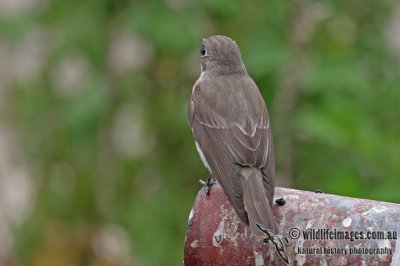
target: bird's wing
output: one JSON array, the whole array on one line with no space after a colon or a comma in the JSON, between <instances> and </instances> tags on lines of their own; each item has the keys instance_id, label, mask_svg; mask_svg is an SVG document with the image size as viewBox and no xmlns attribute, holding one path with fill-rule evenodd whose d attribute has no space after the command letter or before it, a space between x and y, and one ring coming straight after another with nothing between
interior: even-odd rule
<instances>
[{"instance_id":1,"label":"bird's wing","mask_svg":"<svg viewBox=\"0 0 400 266\"><path fill-rule=\"evenodd\" d=\"M269 124L267 109L255 83L249 78L244 78L239 82L233 82L229 79L209 81L205 79L198 81L195 85L189 107L189 122L192 128L194 136L204 155L211 169L230 201L242 220L247 222L247 216L243 205L240 169L244 166L252 166L262 170L267 196L271 203L274 191L274 166L272 134ZM229 86L227 91L221 90L222 86Z\"/></svg>"}]
</instances>

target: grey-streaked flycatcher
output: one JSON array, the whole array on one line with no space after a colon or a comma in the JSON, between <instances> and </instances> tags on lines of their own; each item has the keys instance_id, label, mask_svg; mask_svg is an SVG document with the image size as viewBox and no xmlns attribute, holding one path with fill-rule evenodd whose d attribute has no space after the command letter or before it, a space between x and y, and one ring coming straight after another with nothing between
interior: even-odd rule
<instances>
[{"instance_id":1,"label":"grey-streaked flycatcher","mask_svg":"<svg viewBox=\"0 0 400 266\"><path fill-rule=\"evenodd\" d=\"M203 40L200 51L201 63L201 75L194 85L188 111L189 121L194 136L197 149L204 164L219 183L242 221L249 226L254 236L266 237L256 226L258 222L278 234L278 229L272 213L271 205L273 200L275 185L275 162L271 128L267 108L257 86L248 74L242 61L240 51L236 43L228 37L217 35Z\"/></svg>"}]
</instances>

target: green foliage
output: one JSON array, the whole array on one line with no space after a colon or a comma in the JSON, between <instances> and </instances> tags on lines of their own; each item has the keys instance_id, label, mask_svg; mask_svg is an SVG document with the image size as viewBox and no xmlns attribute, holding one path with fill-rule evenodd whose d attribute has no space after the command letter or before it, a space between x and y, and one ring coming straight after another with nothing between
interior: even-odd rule
<instances>
[{"instance_id":1,"label":"green foliage","mask_svg":"<svg viewBox=\"0 0 400 266\"><path fill-rule=\"evenodd\" d=\"M125 232L130 254L128 265L178 265L182 263L183 246L188 214L200 185L197 180L208 175L198 156L186 117L187 107L192 87L200 71L197 55L201 39L214 34L230 35L239 45L248 71L255 80L266 100L272 119L272 125L278 124L274 117L281 108L275 103L280 90L291 76L289 69L296 67L301 76L294 107L289 111L290 120L278 122L292 124L289 136L293 142L293 170L292 183L294 188L312 190L319 188L328 193L396 202L400 201L397 185L400 168L400 108L400 57L390 49L385 36L396 1L352 1L348 2L274 1L83 1L50 1L31 13L0 19L3 34L2 41L12 46L25 41L24 37L39 29L45 38L40 41L45 50L36 77L28 81L13 79L1 116L3 122L15 129L23 160L37 189L27 219L18 229L15 252L19 265L41 265L68 256L75 265L121 265L116 258L111 264L103 264L93 248L94 236L106 225L115 225ZM113 46L120 33L126 34L127 50L127 67L117 70L126 57L113 58L126 46ZM51 246L53 242L67 243L59 248L67 252L55 253ZM78 59L72 65L63 70L63 62L73 57ZM61 78L69 75L72 70L72 85Z\"/></svg>"}]
</instances>

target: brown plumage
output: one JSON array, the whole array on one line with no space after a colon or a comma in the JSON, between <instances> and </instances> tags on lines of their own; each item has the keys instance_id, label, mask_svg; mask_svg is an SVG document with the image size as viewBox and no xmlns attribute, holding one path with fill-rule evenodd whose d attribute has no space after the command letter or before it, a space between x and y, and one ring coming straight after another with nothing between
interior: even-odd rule
<instances>
[{"instance_id":1,"label":"brown plumage","mask_svg":"<svg viewBox=\"0 0 400 266\"><path fill-rule=\"evenodd\" d=\"M275 185L275 172L274 149L272 139L272 132L265 103L255 83L249 76L242 61L239 49L235 42L228 37L217 35L203 40L201 51L201 75L194 85L191 100L189 106L189 121L201 157L204 163L218 181L242 221L250 226L252 233L257 236L263 236L262 232L255 226L256 222L261 224L277 233L278 229L273 217L271 209Z\"/></svg>"}]
</instances>

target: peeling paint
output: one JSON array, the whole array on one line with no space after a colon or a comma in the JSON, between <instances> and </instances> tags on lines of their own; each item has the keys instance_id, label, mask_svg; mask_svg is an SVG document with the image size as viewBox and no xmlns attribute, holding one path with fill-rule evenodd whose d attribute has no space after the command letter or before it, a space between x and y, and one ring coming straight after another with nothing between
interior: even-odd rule
<instances>
[{"instance_id":1,"label":"peeling paint","mask_svg":"<svg viewBox=\"0 0 400 266\"><path fill-rule=\"evenodd\" d=\"M218 247L219 247L224 237L224 233L225 221L223 220L221 220L217 229L214 233L213 235L212 242L213 246Z\"/></svg>"},{"instance_id":2,"label":"peeling paint","mask_svg":"<svg viewBox=\"0 0 400 266\"><path fill-rule=\"evenodd\" d=\"M400 266L400 238L398 238L395 243L394 252L392 259L392 264L391 262L390 266Z\"/></svg>"},{"instance_id":3,"label":"peeling paint","mask_svg":"<svg viewBox=\"0 0 400 266\"><path fill-rule=\"evenodd\" d=\"M355 206L355 210L359 213L363 213L367 211L367 210L371 208L371 204L366 202L366 200L361 200L361 202L360 202Z\"/></svg>"},{"instance_id":4,"label":"peeling paint","mask_svg":"<svg viewBox=\"0 0 400 266\"><path fill-rule=\"evenodd\" d=\"M352 221L351 217L348 217L342 221L342 225L345 227L349 227L351 225Z\"/></svg>"},{"instance_id":5,"label":"peeling paint","mask_svg":"<svg viewBox=\"0 0 400 266\"><path fill-rule=\"evenodd\" d=\"M306 255L304 254L300 254L296 252L296 261L298 264L300 266L304 265L304 264L306 261ZM296 251L299 248L303 248L304 242L304 238L302 237L300 237L296 243Z\"/></svg>"},{"instance_id":6,"label":"peeling paint","mask_svg":"<svg viewBox=\"0 0 400 266\"><path fill-rule=\"evenodd\" d=\"M223 218L225 221L229 221L229 223L226 223L224 227L224 238L229 241L229 242L235 246L238 246L238 240L239 238L243 240L246 239L246 233L242 234L240 233L238 229L239 225L241 222L235 211L232 209L229 210L222 207L221 205L221 211Z\"/></svg>"},{"instance_id":7,"label":"peeling paint","mask_svg":"<svg viewBox=\"0 0 400 266\"><path fill-rule=\"evenodd\" d=\"M275 250L271 248L268 250L268 256L270 256L270 261L274 261L275 257L275 255L279 256L279 254L277 254L276 250Z\"/></svg>"},{"instance_id":8,"label":"peeling paint","mask_svg":"<svg viewBox=\"0 0 400 266\"><path fill-rule=\"evenodd\" d=\"M194 208L192 208L189 214L188 223L190 225L191 225L193 216L194 214Z\"/></svg>"},{"instance_id":9,"label":"peeling paint","mask_svg":"<svg viewBox=\"0 0 400 266\"><path fill-rule=\"evenodd\" d=\"M343 256L339 258L338 261L338 265L348 265L348 264L347 260L345 256ZM325 259L325 265L327 265L326 260L326 256Z\"/></svg>"},{"instance_id":10,"label":"peeling paint","mask_svg":"<svg viewBox=\"0 0 400 266\"><path fill-rule=\"evenodd\" d=\"M193 248L196 248L200 246L199 244L199 240L194 240L191 244L190 246Z\"/></svg>"},{"instance_id":11,"label":"peeling paint","mask_svg":"<svg viewBox=\"0 0 400 266\"><path fill-rule=\"evenodd\" d=\"M255 259L255 266L264 266L264 259L262 255L263 254L256 251L253 251Z\"/></svg>"},{"instance_id":12,"label":"peeling paint","mask_svg":"<svg viewBox=\"0 0 400 266\"><path fill-rule=\"evenodd\" d=\"M299 196L294 194L288 194L290 195L286 195L286 201L294 200L298 201L296 200L299 200Z\"/></svg>"},{"instance_id":13,"label":"peeling paint","mask_svg":"<svg viewBox=\"0 0 400 266\"><path fill-rule=\"evenodd\" d=\"M369 210L366 211L361 214L366 215L373 213L377 213L376 214L384 212L389 209L385 206L375 206L373 207Z\"/></svg>"},{"instance_id":14,"label":"peeling paint","mask_svg":"<svg viewBox=\"0 0 400 266\"><path fill-rule=\"evenodd\" d=\"M327 260L326 257L322 257L320 261L320 264L318 265L323 266L328 266Z\"/></svg>"},{"instance_id":15,"label":"peeling paint","mask_svg":"<svg viewBox=\"0 0 400 266\"><path fill-rule=\"evenodd\" d=\"M307 226L306 224L306 229L308 229L312 227L314 223L314 221L308 221Z\"/></svg>"},{"instance_id":16,"label":"peeling paint","mask_svg":"<svg viewBox=\"0 0 400 266\"><path fill-rule=\"evenodd\" d=\"M389 240L387 239L379 241L378 242L378 247L381 248L386 248L390 249L391 248L391 244ZM378 254L378 258L383 262L388 263L386 262L390 262L391 256L390 254Z\"/></svg>"}]
</instances>

